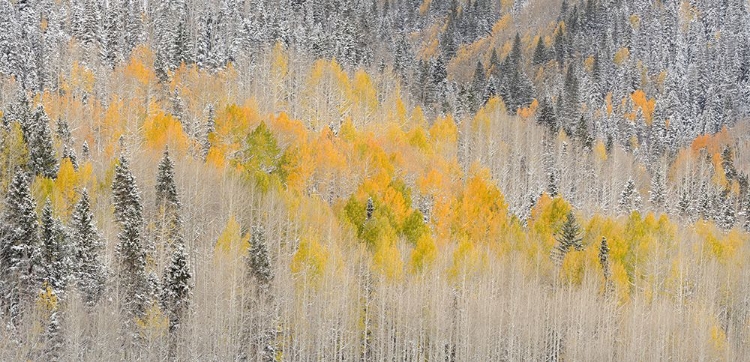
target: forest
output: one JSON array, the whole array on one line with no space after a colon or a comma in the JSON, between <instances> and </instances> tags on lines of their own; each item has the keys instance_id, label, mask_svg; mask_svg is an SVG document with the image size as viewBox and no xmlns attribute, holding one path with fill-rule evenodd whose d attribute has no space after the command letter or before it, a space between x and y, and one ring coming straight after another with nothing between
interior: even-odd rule
<instances>
[{"instance_id":1,"label":"forest","mask_svg":"<svg viewBox=\"0 0 750 362\"><path fill-rule=\"evenodd\" d=\"M0 0L0 361L526 361L743 360L750 352L750 6L742 0L37 0Z\"/></svg>"}]
</instances>

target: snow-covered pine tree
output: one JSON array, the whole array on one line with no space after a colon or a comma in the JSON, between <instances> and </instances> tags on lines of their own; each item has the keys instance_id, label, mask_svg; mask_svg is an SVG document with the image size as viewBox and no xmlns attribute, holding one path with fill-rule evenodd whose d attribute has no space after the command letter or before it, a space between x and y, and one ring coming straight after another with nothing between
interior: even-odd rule
<instances>
[{"instance_id":1,"label":"snow-covered pine tree","mask_svg":"<svg viewBox=\"0 0 750 362\"><path fill-rule=\"evenodd\" d=\"M264 292L269 288L274 276L271 267L270 258L266 241L265 229L260 224L252 227L248 260L248 276L255 281L260 292Z\"/></svg>"},{"instance_id":2,"label":"snow-covered pine tree","mask_svg":"<svg viewBox=\"0 0 750 362\"><path fill-rule=\"evenodd\" d=\"M156 234L157 248L160 250L165 250L171 245L178 242L182 242L182 222L180 214L180 209L181 205L178 198L176 186L174 178L174 164L169 155L168 149L164 151L163 157L159 165L156 180L156 195L155 199L157 212L156 223ZM159 262L158 266L162 267L163 263L161 263L162 255L158 255Z\"/></svg>"},{"instance_id":3,"label":"snow-covered pine tree","mask_svg":"<svg viewBox=\"0 0 750 362\"><path fill-rule=\"evenodd\" d=\"M539 37L533 56L533 60L532 61L533 65L537 66L546 63L547 59L547 52L546 48L544 44L543 37Z\"/></svg>"},{"instance_id":4,"label":"snow-covered pine tree","mask_svg":"<svg viewBox=\"0 0 750 362\"><path fill-rule=\"evenodd\" d=\"M636 188L634 180L630 177L624 186L619 198L618 203L621 212L628 213L639 210L641 203L641 199L640 194Z\"/></svg>"},{"instance_id":5,"label":"snow-covered pine tree","mask_svg":"<svg viewBox=\"0 0 750 362\"><path fill-rule=\"evenodd\" d=\"M174 335L180 326L188 308L191 286L190 284L192 276L188 263L188 256L183 242L181 242L173 246L174 251L164 273L162 281L161 302L169 321L170 343L170 355L174 357Z\"/></svg>"},{"instance_id":6,"label":"snow-covered pine tree","mask_svg":"<svg viewBox=\"0 0 750 362\"><path fill-rule=\"evenodd\" d=\"M74 209L71 219L71 240L73 244L73 251L74 279L77 289L81 292L83 300L89 307L97 303L104 290L106 275L106 271L101 254L104 247L101 237L95 226L87 189L83 189L79 200Z\"/></svg>"},{"instance_id":7,"label":"snow-covered pine tree","mask_svg":"<svg viewBox=\"0 0 750 362\"><path fill-rule=\"evenodd\" d=\"M118 260L118 268L120 299L123 306L126 327L132 326L136 318L144 317L152 288L149 284L146 268L146 256L142 239L143 221L141 198L135 179L129 168L129 162L125 156L121 156L115 168L114 180L112 185L115 220L119 223L120 229L118 236L119 241L116 249Z\"/></svg>"},{"instance_id":8,"label":"snow-covered pine tree","mask_svg":"<svg viewBox=\"0 0 750 362\"><path fill-rule=\"evenodd\" d=\"M29 152L30 166L35 175L51 178L56 178L59 166L53 141L52 134L49 124L49 119L43 108L39 105L29 123L25 125L22 122L22 127L24 131L24 137L26 141Z\"/></svg>"},{"instance_id":9,"label":"snow-covered pine tree","mask_svg":"<svg viewBox=\"0 0 750 362\"><path fill-rule=\"evenodd\" d=\"M36 292L41 285L39 278L41 274L40 255L38 241L38 223L36 211L36 204L31 194L29 178L25 172L18 170L15 175L6 195L5 204L0 231L0 292L3 314L10 317L11 323L15 324L23 309L31 304L36 296Z\"/></svg>"},{"instance_id":10,"label":"snow-covered pine tree","mask_svg":"<svg viewBox=\"0 0 750 362\"><path fill-rule=\"evenodd\" d=\"M558 130L557 121L554 108L551 100L547 97L543 97L540 102L538 115L537 122L542 125L547 129L556 134Z\"/></svg>"},{"instance_id":11,"label":"snow-covered pine tree","mask_svg":"<svg viewBox=\"0 0 750 362\"><path fill-rule=\"evenodd\" d=\"M652 176L651 183L651 187L649 191L649 200L654 207L658 209L662 208L664 205L666 192L664 182L664 178L660 170L655 170Z\"/></svg>"},{"instance_id":12,"label":"snow-covered pine tree","mask_svg":"<svg viewBox=\"0 0 750 362\"><path fill-rule=\"evenodd\" d=\"M261 225L252 226L249 253L247 260L247 278L253 282L252 291L249 295L248 306L250 310L264 310L260 314L256 311L251 313L252 317L242 331L242 338L243 342L240 350L239 359L246 359L248 350L252 356L258 356L263 361L272 361L275 354L274 342L276 333L273 321L275 317L273 310L273 295L269 289L274 277L266 240L265 230Z\"/></svg>"},{"instance_id":13,"label":"snow-covered pine tree","mask_svg":"<svg viewBox=\"0 0 750 362\"><path fill-rule=\"evenodd\" d=\"M58 296L65 290L68 283L71 272L71 262L69 242L69 236L59 219L54 218L51 202L48 197L42 210L40 235L41 243L42 266L44 270L43 278L53 289Z\"/></svg>"}]
</instances>

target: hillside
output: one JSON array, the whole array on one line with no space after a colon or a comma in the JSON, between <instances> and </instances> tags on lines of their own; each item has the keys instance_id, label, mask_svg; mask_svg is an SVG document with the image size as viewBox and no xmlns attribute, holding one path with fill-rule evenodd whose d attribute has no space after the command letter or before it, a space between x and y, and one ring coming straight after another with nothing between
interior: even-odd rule
<instances>
[{"instance_id":1,"label":"hillside","mask_svg":"<svg viewBox=\"0 0 750 362\"><path fill-rule=\"evenodd\" d=\"M0 323L0 360L88 361L117 360L396 361L637 360L742 360L750 351L750 149L748 121L750 94L750 18L745 1L604 1L375 0L371 1L240 0L143 2L132 0L0 1Z\"/></svg>"}]
</instances>

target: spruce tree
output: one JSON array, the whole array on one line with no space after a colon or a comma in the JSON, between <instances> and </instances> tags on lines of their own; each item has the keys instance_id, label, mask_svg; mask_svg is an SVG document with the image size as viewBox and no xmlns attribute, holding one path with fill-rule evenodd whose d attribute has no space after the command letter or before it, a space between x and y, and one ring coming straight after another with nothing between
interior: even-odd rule
<instances>
[{"instance_id":1,"label":"spruce tree","mask_svg":"<svg viewBox=\"0 0 750 362\"><path fill-rule=\"evenodd\" d=\"M569 252L571 247L578 251L582 250L583 246L582 244L581 229L578 224L572 211L569 211L564 222L556 234L555 237L557 244L550 254L553 261L559 267L562 265L565 255Z\"/></svg>"},{"instance_id":2,"label":"spruce tree","mask_svg":"<svg viewBox=\"0 0 750 362\"><path fill-rule=\"evenodd\" d=\"M49 124L49 119L44 110L40 105L37 109L32 118L31 123L26 126L24 134L29 151L30 165L31 169L36 175L54 179L57 175L57 172L59 167L53 142L52 133Z\"/></svg>"},{"instance_id":3,"label":"spruce tree","mask_svg":"<svg viewBox=\"0 0 750 362\"><path fill-rule=\"evenodd\" d=\"M22 313L22 309L34 300L37 291L41 285L40 277L42 273L41 268L38 240L38 224L36 210L36 204L31 194L29 178L25 172L18 170L15 175L6 195L5 204L0 232L0 288L3 312L9 315L13 324L17 323L17 317Z\"/></svg>"},{"instance_id":4,"label":"spruce tree","mask_svg":"<svg viewBox=\"0 0 750 362\"><path fill-rule=\"evenodd\" d=\"M87 190L83 188L80 198L73 211L71 222L71 226L73 249L74 278L77 289L81 292L83 300L89 307L97 303L104 290L106 275L106 270L101 258L104 245L94 223L90 202Z\"/></svg>"},{"instance_id":5,"label":"spruce tree","mask_svg":"<svg viewBox=\"0 0 750 362\"><path fill-rule=\"evenodd\" d=\"M620 195L618 202L619 207L621 211L627 213L638 210L640 207L641 202L641 198L639 193L632 178L629 178L624 187Z\"/></svg>"},{"instance_id":6,"label":"spruce tree","mask_svg":"<svg viewBox=\"0 0 750 362\"><path fill-rule=\"evenodd\" d=\"M269 254L266 242L265 230L262 226L258 225L252 227L248 261L248 269L249 277L257 283L259 292L263 292L268 289L273 278L273 272L271 268Z\"/></svg>"},{"instance_id":7,"label":"spruce tree","mask_svg":"<svg viewBox=\"0 0 750 362\"><path fill-rule=\"evenodd\" d=\"M243 349L240 355L240 359L244 359L247 351L245 344L249 344L251 355L260 357L261 361L273 361L275 354L274 342L276 333L273 308L273 295L270 289L271 283L274 277L271 267L270 257L266 243L265 229L261 226L252 226L249 254L247 260L248 265L247 270L248 278L254 282L253 288L254 292L249 295L250 299L248 305L252 316L251 322L247 324L243 330Z\"/></svg>"},{"instance_id":8,"label":"spruce tree","mask_svg":"<svg viewBox=\"0 0 750 362\"><path fill-rule=\"evenodd\" d=\"M71 269L71 262L69 242L69 236L67 232L60 221L54 217L50 200L48 198L43 208L41 218L41 230L40 234L42 250L41 252L44 271L43 278L53 289L56 294L61 294L65 289L69 280Z\"/></svg>"},{"instance_id":9,"label":"spruce tree","mask_svg":"<svg viewBox=\"0 0 750 362\"><path fill-rule=\"evenodd\" d=\"M599 261L603 271L604 278L608 281L611 276L611 271L609 261L609 254L610 248L608 247L607 240L604 236L602 238L599 250Z\"/></svg>"},{"instance_id":10,"label":"spruce tree","mask_svg":"<svg viewBox=\"0 0 750 362\"><path fill-rule=\"evenodd\" d=\"M179 243L172 248L174 249L170 261L165 270L162 282L162 305L169 319L169 329L170 333L174 333L179 327L189 304L191 272L188 263L188 256L183 243Z\"/></svg>"},{"instance_id":11,"label":"spruce tree","mask_svg":"<svg viewBox=\"0 0 750 362\"><path fill-rule=\"evenodd\" d=\"M114 180L112 185L115 220L119 223L120 229L118 236L119 241L116 249L118 260L118 268L120 299L123 306L126 327L131 326L135 319L144 317L151 292L146 269L146 255L142 241L143 221L141 198L139 191L129 167L129 161L123 155L115 168Z\"/></svg>"},{"instance_id":12,"label":"spruce tree","mask_svg":"<svg viewBox=\"0 0 750 362\"><path fill-rule=\"evenodd\" d=\"M538 41L537 45L535 49L532 61L533 65L538 66L546 63L547 59L547 51L542 37L540 37Z\"/></svg>"},{"instance_id":13,"label":"spruce tree","mask_svg":"<svg viewBox=\"0 0 750 362\"><path fill-rule=\"evenodd\" d=\"M544 126L553 133L557 133L558 129L556 115L551 101L548 97L544 97L541 101L539 107L539 115L537 119L538 123Z\"/></svg>"},{"instance_id":14,"label":"spruce tree","mask_svg":"<svg viewBox=\"0 0 750 362\"><path fill-rule=\"evenodd\" d=\"M655 208L660 208L664 206L665 198L665 190L664 179L662 174L660 170L656 170L652 176L651 183L651 188L649 192L649 200Z\"/></svg>"},{"instance_id":15,"label":"spruce tree","mask_svg":"<svg viewBox=\"0 0 750 362\"><path fill-rule=\"evenodd\" d=\"M581 115L578 123L576 127L576 137L581 144L585 149L591 149L593 140L589 132L587 123L583 115Z\"/></svg>"},{"instance_id":16,"label":"spruce tree","mask_svg":"<svg viewBox=\"0 0 750 362\"><path fill-rule=\"evenodd\" d=\"M169 213L175 213L179 211L181 205L178 199L175 181L174 178L174 163L170 157L168 149L165 149L162 159L158 166L158 172L156 178L156 207L160 212Z\"/></svg>"}]
</instances>

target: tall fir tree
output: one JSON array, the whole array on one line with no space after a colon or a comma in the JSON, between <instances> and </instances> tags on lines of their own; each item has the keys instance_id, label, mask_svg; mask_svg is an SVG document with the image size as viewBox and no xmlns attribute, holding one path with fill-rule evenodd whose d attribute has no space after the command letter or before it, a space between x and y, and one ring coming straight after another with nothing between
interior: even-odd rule
<instances>
[{"instance_id":1,"label":"tall fir tree","mask_svg":"<svg viewBox=\"0 0 750 362\"><path fill-rule=\"evenodd\" d=\"M562 265L564 258L572 247L577 251L583 250L581 231L581 228L576 219L572 211L569 211L566 216L565 220L555 236L557 243L551 254L552 259L559 268Z\"/></svg>"},{"instance_id":2,"label":"tall fir tree","mask_svg":"<svg viewBox=\"0 0 750 362\"><path fill-rule=\"evenodd\" d=\"M54 218L51 202L48 198L42 210L41 219L41 229L40 231L42 263L44 271L43 279L51 286L57 295L60 295L65 289L69 281L71 272L71 261L69 241L69 236L59 219Z\"/></svg>"},{"instance_id":3,"label":"tall fir tree","mask_svg":"<svg viewBox=\"0 0 750 362\"><path fill-rule=\"evenodd\" d=\"M24 171L18 170L15 175L6 195L4 211L2 217L3 222L0 228L0 289L2 300L2 312L9 316L12 324L16 324L25 306L29 306L36 296L36 292L41 286L40 277L43 273L41 269L37 215L36 210L36 204L31 194L29 177Z\"/></svg>"},{"instance_id":4,"label":"tall fir tree","mask_svg":"<svg viewBox=\"0 0 750 362\"><path fill-rule=\"evenodd\" d=\"M126 327L132 328L134 322L145 315L152 289L150 285L146 271L146 256L142 234L143 230L143 219L141 197L133 175L129 168L129 162L125 156L121 156L115 168L114 180L112 186L115 218L119 225L120 229L116 251L118 259L119 295L123 309Z\"/></svg>"},{"instance_id":5,"label":"tall fir tree","mask_svg":"<svg viewBox=\"0 0 750 362\"><path fill-rule=\"evenodd\" d=\"M261 293L269 288L274 276L271 267L270 258L266 241L265 229L262 226L258 225L252 227L248 260L248 274L251 279L254 280Z\"/></svg>"},{"instance_id":6,"label":"tall fir tree","mask_svg":"<svg viewBox=\"0 0 750 362\"><path fill-rule=\"evenodd\" d=\"M639 210L641 203L641 197L639 192L636 187L633 179L630 177L624 186L619 198L618 203L621 212L628 213Z\"/></svg>"},{"instance_id":7,"label":"tall fir tree","mask_svg":"<svg viewBox=\"0 0 750 362\"><path fill-rule=\"evenodd\" d=\"M96 228L87 189L83 189L79 200L75 206L71 219L71 236L73 247L74 278L77 288L82 295L83 300L89 307L96 304L104 291L106 276L106 269L102 259L102 253L104 246L100 234Z\"/></svg>"},{"instance_id":8,"label":"tall fir tree","mask_svg":"<svg viewBox=\"0 0 750 362\"><path fill-rule=\"evenodd\" d=\"M56 178L59 166L53 141L52 132L49 124L50 120L44 110L40 105L35 112L30 122L24 129L24 136L28 146L30 166L32 171L37 175L52 179Z\"/></svg>"}]
</instances>

